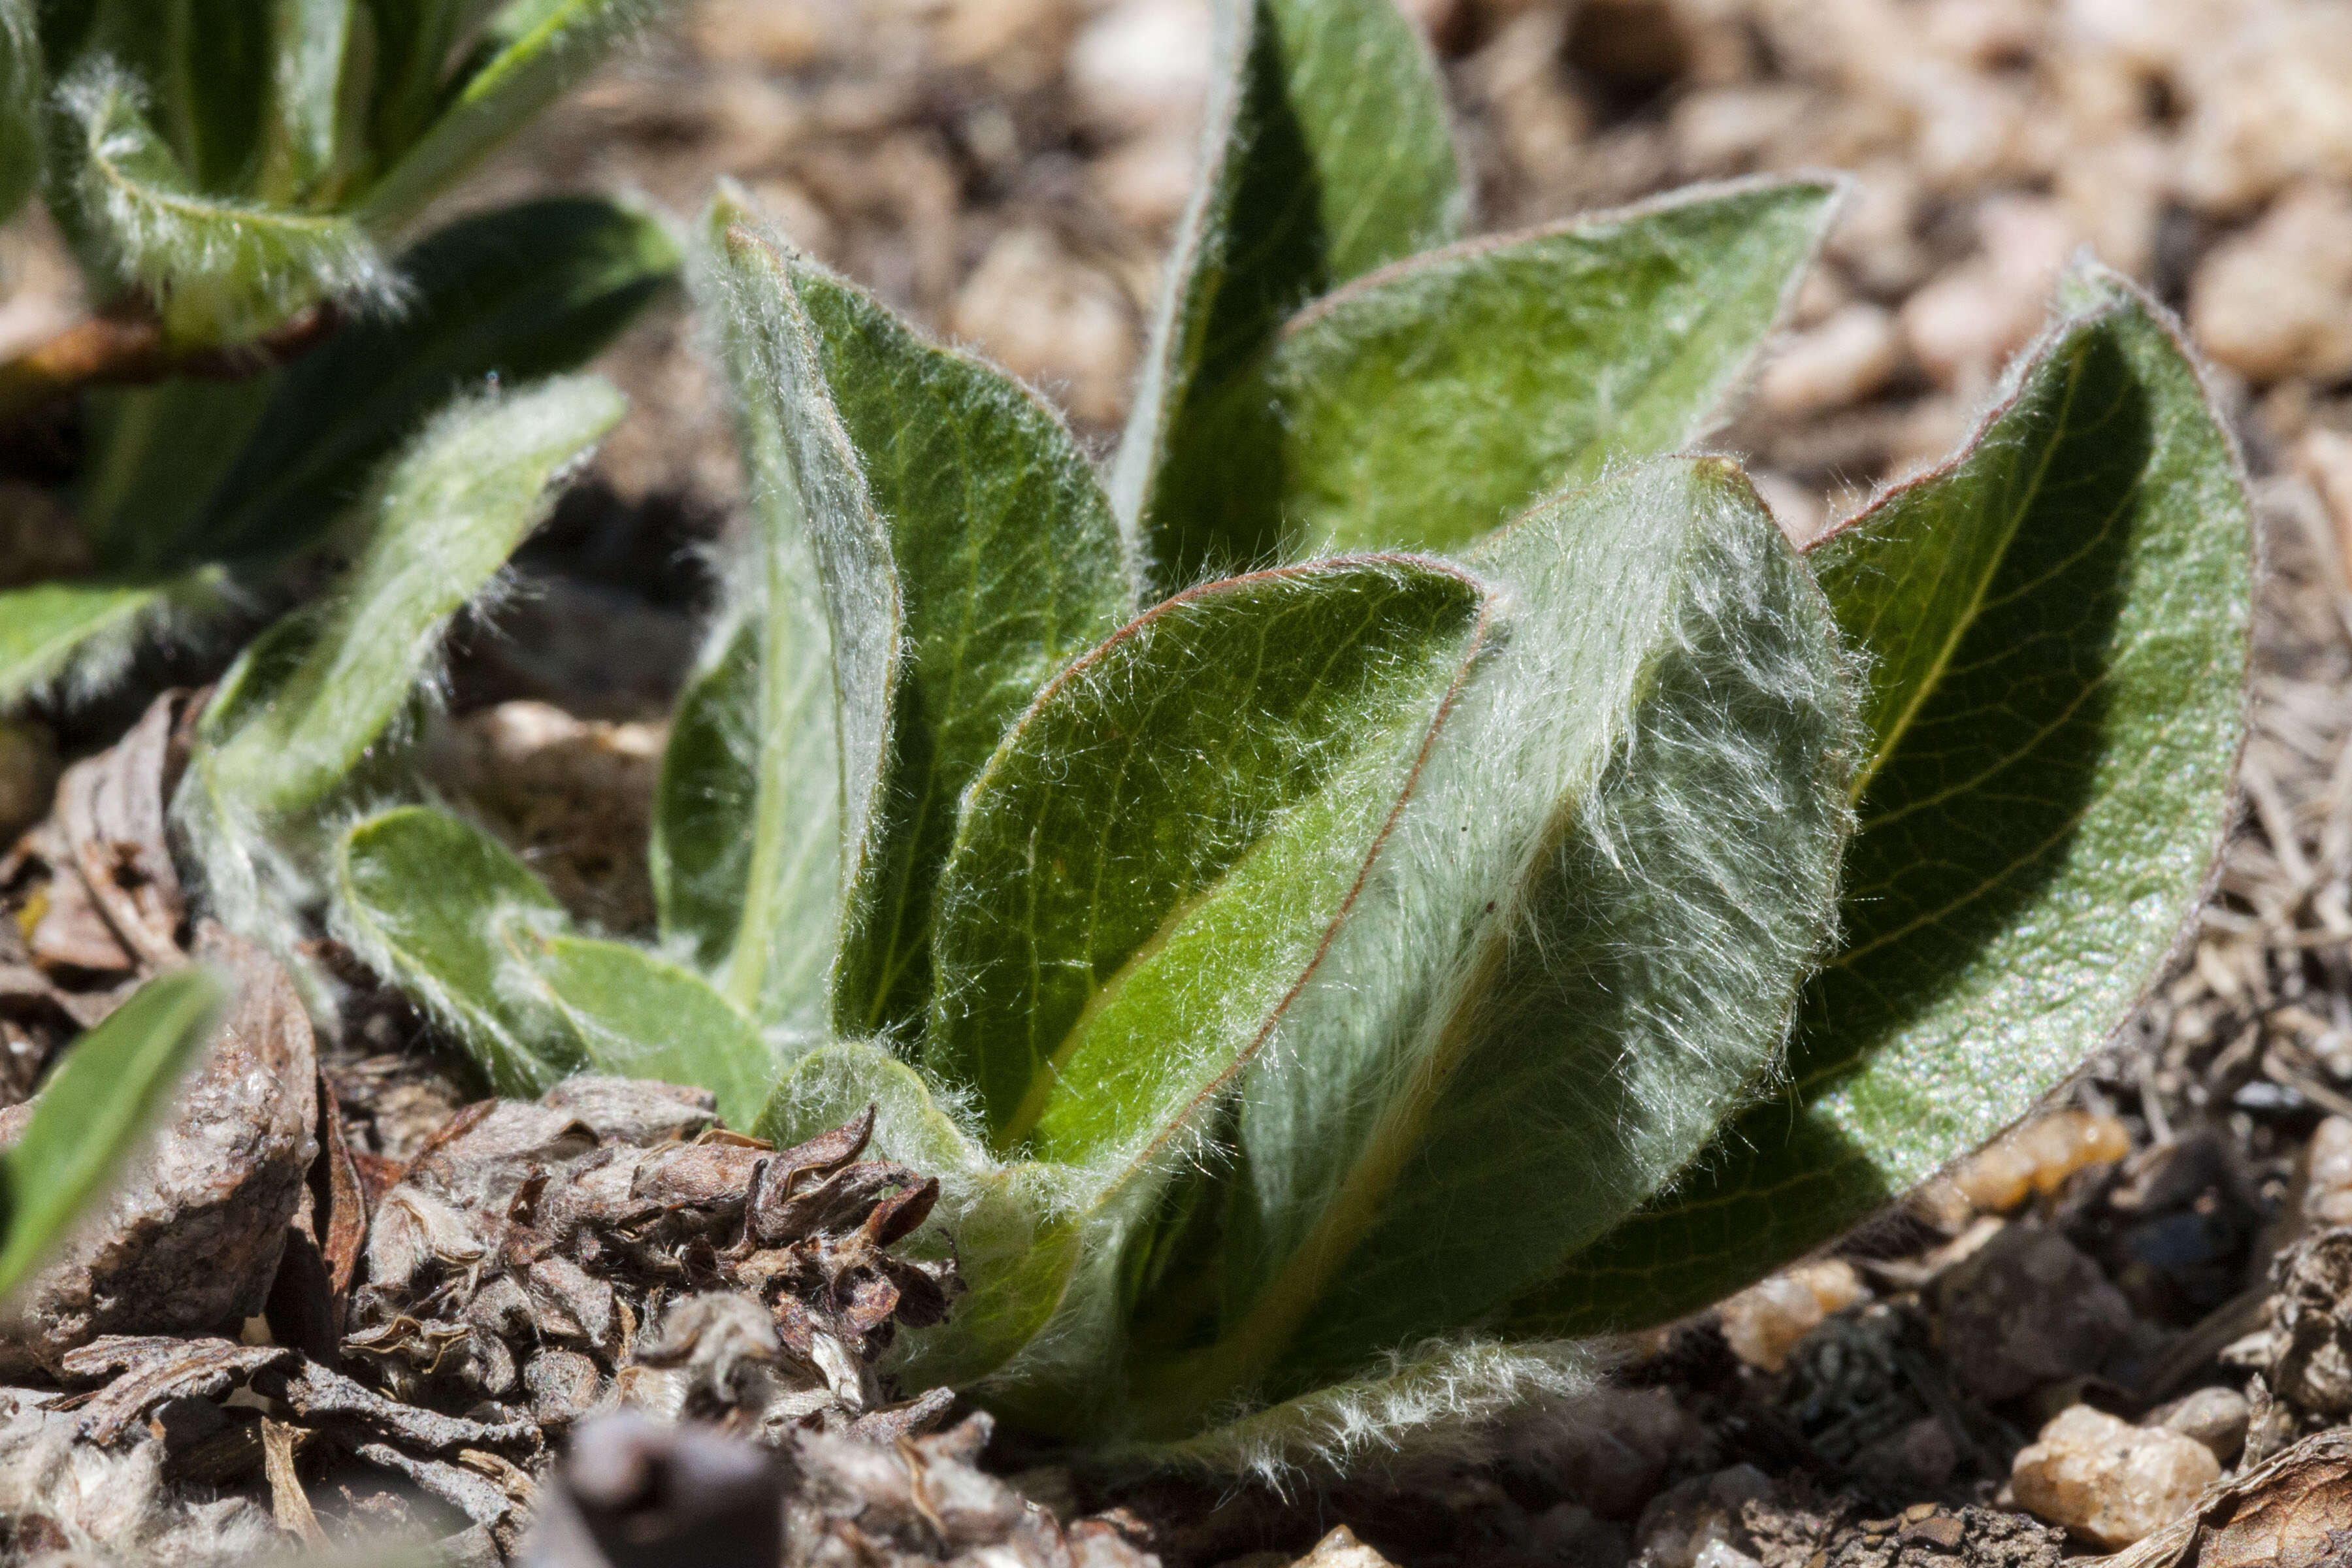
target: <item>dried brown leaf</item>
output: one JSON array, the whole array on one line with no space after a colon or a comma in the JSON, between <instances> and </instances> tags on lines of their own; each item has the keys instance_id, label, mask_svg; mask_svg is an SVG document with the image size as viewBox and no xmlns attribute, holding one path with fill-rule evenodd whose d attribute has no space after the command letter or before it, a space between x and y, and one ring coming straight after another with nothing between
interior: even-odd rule
<instances>
[{"instance_id":1,"label":"dried brown leaf","mask_svg":"<svg viewBox=\"0 0 2352 1568\"><path fill-rule=\"evenodd\" d=\"M60 1373L68 1382L108 1381L83 1407L78 1433L88 1441L109 1447L128 1433L155 1407L171 1399L189 1396L216 1398L262 1368L294 1362L297 1352L280 1347L243 1345L226 1339L114 1335L100 1338L61 1357Z\"/></svg>"},{"instance_id":2,"label":"dried brown leaf","mask_svg":"<svg viewBox=\"0 0 2352 1568\"><path fill-rule=\"evenodd\" d=\"M394 1443L428 1453L456 1453L467 1448L533 1450L541 1437L536 1423L529 1420L491 1423L445 1415L388 1397L317 1363L290 1357L258 1368L252 1378L257 1389L281 1401L305 1423L354 1445L372 1442Z\"/></svg>"},{"instance_id":3,"label":"dried brown leaf","mask_svg":"<svg viewBox=\"0 0 2352 1568\"><path fill-rule=\"evenodd\" d=\"M0 1307L0 1373L12 1375L55 1367L62 1354L105 1333L196 1333L262 1310L316 1151L316 1060L311 1028L299 995L277 963L261 950L207 923L198 935L195 952L236 972L239 995L202 1067L193 1075L151 1150L53 1260ZM0 1114L0 1141L10 1141L19 1120Z\"/></svg>"},{"instance_id":4,"label":"dried brown leaf","mask_svg":"<svg viewBox=\"0 0 2352 1568\"><path fill-rule=\"evenodd\" d=\"M304 1435L297 1428L265 1417L261 1424L266 1476L270 1491L273 1518L281 1529L311 1550L324 1550L330 1544L297 1474L296 1462L299 1441Z\"/></svg>"}]
</instances>

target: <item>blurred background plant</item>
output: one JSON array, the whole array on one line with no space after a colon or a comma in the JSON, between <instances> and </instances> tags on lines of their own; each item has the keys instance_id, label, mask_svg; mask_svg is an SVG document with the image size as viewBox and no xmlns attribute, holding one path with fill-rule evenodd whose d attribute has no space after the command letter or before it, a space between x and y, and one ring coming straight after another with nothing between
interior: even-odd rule
<instances>
[{"instance_id":1,"label":"blurred background plant","mask_svg":"<svg viewBox=\"0 0 2352 1568\"><path fill-rule=\"evenodd\" d=\"M0 206L12 212L37 190L80 270L90 314L0 365L0 430L72 510L71 536L47 542L52 571L0 596L0 703L58 680L93 689L120 669L143 631L276 606L325 579L299 570L364 492L377 465L448 398L491 377L515 384L577 366L661 288L676 259L659 226L638 212L601 201L547 199L481 214L414 238L428 202L641 25L650 8L633 0L525 0L488 10L461 4L292 3L204 8L163 0L11 1L0 10ZM34 532L47 510L17 489L12 534Z\"/></svg>"}]
</instances>

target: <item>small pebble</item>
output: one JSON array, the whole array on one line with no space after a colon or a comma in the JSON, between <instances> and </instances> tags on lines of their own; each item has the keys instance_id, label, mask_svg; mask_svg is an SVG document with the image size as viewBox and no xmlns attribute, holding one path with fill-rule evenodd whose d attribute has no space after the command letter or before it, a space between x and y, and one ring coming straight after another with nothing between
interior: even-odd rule
<instances>
[{"instance_id":1,"label":"small pebble","mask_svg":"<svg viewBox=\"0 0 2352 1568\"><path fill-rule=\"evenodd\" d=\"M1686 1479L1661 1494L1644 1510L1634 1534L1644 1561L1653 1568L1737 1568L1748 1559L1739 1544L1747 1537L1740 1522L1743 1503L1770 1495L1771 1480L1755 1466L1741 1463L1711 1475ZM1706 1556L1710 1547L1719 1545L1733 1551L1732 1559Z\"/></svg>"},{"instance_id":2,"label":"small pebble","mask_svg":"<svg viewBox=\"0 0 2352 1568\"><path fill-rule=\"evenodd\" d=\"M1933 1289L1946 1362L1958 1385L1982 1401L2000 1402L2066 1378L2101 1371L2112 1362L2135 1352L2136 1324L2129 1304L2094 1261L2056 1231L2013 1223L1942 1276Z\"/></svg>"},{"instance_id":3,"label":"small pebble","mask_svg":"<svg viewBox=\"0 0 2352 1568\"><path fill-rule=\"evenodd\" d=\"M2232 1461L2243 1446L2249 1427L2251 1408L2248 1400L2237 1391L2221 1386L2200 1390L2154 1409L2142 1420L2142 1426L2166 1428L2182 1433L2206 1446L2223 1465Z\"/></svg>"},{"instance_id":4,"label":"small pebble","mask_svg":"<svg viewBox=\"0 0 2352 1568\"><path fill-rule=\"evenodd\" d=\"M1720 1309L1723 1335L1741 1361L1765 1371L1777 1372L1784 1368L1790 1350L1825 1318L1860 1300L1864 1290L1852 1266L1832 1258L1820 1263L1802 1265L1762 1281L1726 1301Z\"/></svg>"},{"instance_id":5,"label":"small pebble","mask_svg":"<svg viewBox=\"0 0 2352 1568\"><path fill-rule=\"evenodd\" d=\"M2115 1552L2143 1539L2186 1511L2203 1489L2220 1478L2221 1468L2210 1447L2170 1428L2139 1428L2088 1405L2075 1405L2053 1418L2015 1459L2010 1485L2020 1506Z\"/></svg>"},{"instance_id":6,"label":"small pebble","mask_svg":"<svg viewBox=\"0 0 2352 1568\"><path fill-rule=\"evenodd\" d=\"M2000 1136L1958 1168L1952 1180L1979 1211L2002 1214L2021 1205L2031 1194L2052 1194L2074 1171L2124 1158L2131 1146L2127 1129L2116 1118L2068 1110L2036 1119Z\"/></svg>"},{"instance_id":7,"label":"small pebble","mask_svg":"<svg viewBox=\"0 0 2352 1568\"><path fill-rule=\"evenodd\" d=\"M2189 321L2199 346L2222 363L2261 384L2294 374L2328 381L2352 372L2352 195L2332 183L2309 182L2285 194L2252 226L2216 246L2197 271L2189 300Z\"/></svg>"},{"instance_id":8,"label":"small pebble","mask_svg":"<svg viewBox=\"0 0 2352 1568\"><path fill-rule=\"evenodd\" d=\"M1872 396L1887 384L1900 365L1901 340L1893 315L1882 307L1866 301L1843 305L1821 324L1793 340L1769 365L1759 383L1759 402L1770 413L1793 419L1849 406Z\"/></svg>"},{"instance_id":9,"label":"small pebble","mask_svg":"<svg viewBox=\"0 0 2352 1568\"><path fill-rule=\"evenodd\" d=\"M1306 1556L1298 1559L1293 1568L1393 1568L1393 1563L1378 1551L1360 1541L1349 1528L1344 1525L1334 1529L1318 1542Z\"/></svg>"},{"instance_id":10,"label":"small pebble","mask_svg":"<svg viewBox=\"0 0 2352 1568\"><path fill-rule=\"evenodd\" d=\"M2305 1155L2307 1174L2303 1208L2309 1226L2317 1227L2352 1224L2352 1119L2328 1116L2315 1129Z\"/></svg>"},{"instance_id":11,"label":"small pebble","mask_svg":"<svg viewBox=\"0 0 2352 1568\"><path fill-rule=\"evenodd\" d=\"M989 355L1017 376L1049 386L1075 418L1097 424L1110 423L1123 412L1135 358L1130 307L1114 281L1069 256L1051 234L1041 228L1018 226L999 236L956 298L950 324L957 337L976 342Z\"/></svg>"}]
</instances>

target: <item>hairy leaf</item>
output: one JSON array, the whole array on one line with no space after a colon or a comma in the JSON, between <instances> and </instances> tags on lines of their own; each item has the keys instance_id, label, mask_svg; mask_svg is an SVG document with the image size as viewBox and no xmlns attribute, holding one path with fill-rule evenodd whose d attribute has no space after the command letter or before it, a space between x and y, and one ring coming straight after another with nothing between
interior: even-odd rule
<instances>
[{"instance_id":1,"label":"hairy leaf","mask_svg":"<svg viewBox=\"0 0 2352 1568\"><path fill-rule=\"evenodd\" d=\"M927 992L932 893L953 832L955 804L1009 723L1055 670L1131 613L1132 587L1115 524L1088 468L1056 416L1025 389L970 357L926 344L868 297L810 264L790 259L740 222L725 229L719 263L734 302L738 373L772 404L773 440L751 433L751 452L780 451L791 470L762 481L772 529L780 536L805 528L824 586L836 664L837 732L848 805L847 920L830 988L836 1026L856 1032L918 1025ZM861 648L855 679L837 650L895 633L896 648ZM806 620L779 586L768 594L771 610ZM772 563L793 547L771 545Z\"/></svg>"},{"instance_id":2,"label":"hairy leaf","mask_svg":"<svg viewBox=\"0 0 2352 1568\"><path fill-rule=\"evenodd\" d=\"M59 90L59 102L76 125L60 174L73 205L73 226L95 261L121 285L142 288L160 306L167 338L184 347L240 342L281 322L304 306L331 296L362 306L383 306L397 297L394 278L365 232L349 217L290 212L202 192L148 121L140 83L105 58L95 58L77 69Z\"/></svg>"},{"instance_id":3,"label":"hairy leaf","mask_svg":"<svg viewBox=\"0 0 2352 1568\"><path fill-rule=\"evenodd\" d=\"M1214 564L1255 564L1265 552L1255 542L1224 537L1194 495L1233 455L1222 448L1221 410L1248 382L1283 319L1331 286L1454 237L1466 206L1438 73L1426 46L1389 0L1225 0L1220 6L1201 177L1180 231L1141 382L1114 468L1112 489L1119 516L1148 556L1157 584L1181 588Z\"/></svg>"},{"instance_id":4,"label":"hairy leaf","mask_svg":"<svg viewBox=\"0 0 2352 1568\"><path fill-rule=\"evenodd\" d=\"M128 658L138 632L176 603L208 604L215 596L210 577L193 575L174 581L147 582L89 580L44 583L0 592L0 708L13 705L33 690L61 682L69 688L111 672Z\"/></svg>"},{"instance_id":5,"label":"hairy leaf","mask_svg":"<svg viewBox=\"0 0 2352 1568\"><path fill-rule=\"evenodd\" d=\"M1561 485L1592 480L1607 461L1685 450L1723 414L1808 268L1840 195L1835 183L1772 181L1687 192L1620 214L1580 218L1536 234L1475 240L1384 269L1319 300L1285 325L1258 376L1220 409L1213 450L1191 495L1196 521L1239 548L1298 556L1335 549L1460 549Z\"/></svg>"},{"instance_id":6,"label":"hairy leaf","mask_svg":"<svg viewBox=\"0 0 2352 1568\"><path fill-rule=\"evenodd\" d=\"M749 214L724 192L708 212L694 279L708 315L717 321L757 523L752 549L702 665L679 699L657 788L648 854L663 937L681 942L740 1006L804 1038L824 1038L831 1017L826 988L838 946L844 851L843 743L835 710L854 711L879 696L839 689L814 536L788 447L783 387L772 378L752 286L728 248L728 230ZM879 710L869 718L878 738Z\"/></svg>"},{"instance_id":7,"label":"hairy leaf","mask_svg":"<svg viewBox=\"0 0 2352 1568\"><path fill-rule=\"evenodd\" d=\"M0 222L11 217L40 183L45 139L41 113L48 87L34 0L0 0Z\"/></svg>"},{"instance_id":8,"label":"hairy leaf","mask_svg":"<svg viewBox=\"0 0 2352 1568\"><path fill-rule=\"evenodd\" d=\"M905 1338L890 1363L902 1383L968 1386L1008 1363L1037 1335L1061 1300L1077 1259L1079 1229L1066 1212L1056 1172L1034 1163L1000 1164L940 1106L921 1075L877 1045L853 1043L824 1046L803 1055L780 1083L756 1131L781 1146L798 1142L876 1108L875 1152L940 1178L943 1190L933 1218L910 1247L951 1247L966 1288L945 1323Z\"/></svg>"},{"instance_id":9,"label":"hairy leaf","mask_svg":"<svg viewBox=\"0 0 2352 1568\"><path fill-rule=\"evenodd\" d=\"M453 1030L500 1094L533 1099L587 1059L578 1034L537 986L516 984L516 973L530 973L529 945L565 928L562 908L523 865L488 836L441 812L404 806L362 820L344 834L335 848L333 920L340 938Z\"/></svg>"},{"instance_id":10,"label":"hairy leaf","mask_svg":"<svg viewBox=\"0 0 2352 1568\"><path fill-rule=\"evenodd\" d=\"M89 57L103 56L134 74L148 91L151 121L200 191L223 195L244 190L253 176L269 96L274 0L79 0L76 3L36 0L52 70L67 75Z\"/></svg>"},{"instance_id":11,"label":"hairy leaf","mask_svg":"<svg viewBox=\"0 0 2352 1568\"><path fill-rule=\"evenodd\" d=\"M509 384L576 369L601 350L673 277L679 263L676 247L654 217L602 201L555 197L510 206L455 223L421 241L398 259L410 303L396 318L357 321L283 372L255 433L171 549L173 560L278 558L315 541L362 492L374 465L452 397L494 374Z\"/></svg>"},{"instance_id":12,"label":"hairy leaf","mask_svg":"<svg viewBox=\"0 0 2352 1568\"><path fill-rule=\"evenodd\" d=\"M669 962L623 943L569 935L520 931L508 928L531 978L577 1037L590 1071L698 1086L714 1093L718 1113L730 1128L748 1130L758 1121L775 1079L774 1055L745 1016L700 977Z\"/></svg>"},{"instance_id":13,"label":"hairy leaf","mask_svg":"<svg viewBox=\"0 0 2352 1568\"><path fill-rule=\"evenodd\" d=\"M1843 951L1809 987L1791 1054L1790 1091L1734 1121L1690 1177L1518 1308L1529 1327L1570 1331L1666 1320L1814 1247L2019 1117L2112 1034L2168 960L2202 894L2225 829L2242 712L2251 595L2250 512L2233 451L2170 324L2125 284L2095 274L2072 290L2085 311L2054 328L1988 421L1945 468L1893 491L1814 549L1811 558L1848 636L1867 652L1870 752L1855 783L1861 825L1844 862Z\"/></svg>"},{"instance_id":14,"label":"hairy leaf","mask_svg":"<svg viewBox=\"0 0 2352 1568\"><path fill-rule=\"evenodd\" d=\"M456 88L433 122L367 192L357 218L373 233L388 234L413 219L430 199L484 158L495 146L593 69L614 47L637 31L655 11L647 0L512 0L491 24L488 56Z\"/></svg>"},{"instance_id":15,"label":"hairy leaf","mask_svg":"<svg viewBox=\"0 0 2352 1568\"><path fill-rule=\"evenodd\" d=\"M1141 1380L1171 1435L1238 1390L1293 1394L1433 1332L1476 1320L1621 1218L1689 1160L1781 1044L1801 979L1831 934L1837 859L1847 832L1852 702L1829 609L1735 466L1711 458L1648 464L1546 504L1471 558L1507 607L1494 652L1474 670L1423 754L1407 799L1350 910L1276 1026L1242 1093L1215 1339Z\"/></svg>"},{"instance_id":16,"label":"hairy leaf","mask_svg":"<svg viewBox=\"0 0 2352 1568\"><path fill-rule=\"evenodd\" d=\"M5 1215L5 1233L0 1235L0 1296L25 1280L141 1145L147 1127L160 1115L211 1035L228 998L224 976L198 966L152 979L100 1024L74 1041L43 1087L22 1134L0 1159L0 1215Z\"/></svg>"},{"instance_id":17,"label":"hairy leaf","mask_svg":"<svg viewBox=\"0 0 2352 1568\"><path fill-rule=\"evenodd\" d=\"M1161 604L1065 673L1008 737L973 788L943 884L937 948L940 988L923 1059L935 1077L972 1087L987 1132L1000 1150L1027 1145L1050 1161L1134 1166L1184 1134L1258 1048L1348 910L1452 692L1483 647L1482 595L1473 579L1443 565L1401 558L1333 562L1217 583Z\"/></svg>"},{"instance_id":18,"label":"hairy leaf","mask_svg":"<svg viewBox=\"0 0 2352 1568\"><path fill-rule=\"evenodd\" d=\"M677 253L660 226L648 216L598 201L561 198L517 205L461 222L429 237L401 258L401 268L416 299L398 320L357 323L288 373L255 440L215 489L191 550L211 555L275 554L309 540L353 496L369 466L455 391L488 374L517 381L573 368L600 350L676 272Z\"/></svg>"},{"instance_id":19,"label":"hairy leaf","mask_svg":"<svg viewBox=\"0 0 2352 1568\"><path fill-rule=\"evenodd\" d=\"M1134 612L1134 590L1115 523L1090 469L1055 412L1027 389L970 356L929 345L868 296L809 265L794 266L793 280L814 331L827 392L863 469L866 503L886 523L909 650L894 710L882 836L852 904L856 923L835 984L837 1018L845 1029L919 1026L927 995L932 896L954 833L956 803L1013 720L1060 667L1111 633Z\"/></svg>"},{"instance_id":20,"label":"hairy leaf","mask_svg":"<svg viewBox=\"0 0 2352 1568\"><path fill-rule=\"evenodd\" d=\"M212 757L200 759L212 792L244 814L278 814L315 804L340 784L401 709L437 647L449 617L485 585L552 505L551 485L586 456L626 409L620 394L599 377L577 376L456 405L421 433L387 478L366 548L336 598L319 610L303 656L266 692L248 694Z\"/></svg>"}]
</instances>

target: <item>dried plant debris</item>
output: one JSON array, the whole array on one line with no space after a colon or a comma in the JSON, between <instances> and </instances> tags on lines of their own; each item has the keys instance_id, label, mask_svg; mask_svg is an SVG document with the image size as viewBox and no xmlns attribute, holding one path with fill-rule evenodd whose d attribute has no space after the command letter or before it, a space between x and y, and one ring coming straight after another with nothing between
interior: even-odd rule
<instances>
[{"instance_id":1,"label":"dried plant debris","mask_svg":"<svg viewBox=\"0 0 2352 1568\"><path fill-rule=\"evenodd\" d=\"M2352 1561L2352 1434L2340 1429L2315 1435L2207 1490L2193 1511L2124 1552L2101 1561L2099 1568L2328 1568Z\"/></svg>"},{"instance_id":2,"label":"dried plant debris","mask_svg":"<svg viewBox=\"0 0 2352 1568\"><path fill-rule=\"evenodd\" d=\"M27 1099L53 1053L63 1042L103 1019L143 978L186 961L183 944L186 901L165 837L165 807L185 763L199 698L177 689L159 696L117 746L72 765L58 780L51 811L0 858L0 1105Z\"/></svg>"},{"instance_id":3,"label":"dried plant debris","mask_svg":"<svg viewBox=\"0 0 2352 1568\"><path fill-rule=\"evenodd\" d=\"M717 1127L706 1095L637 1080L573 1079L539 1102L484 1101L466 1109L404 1169L360 1228L361 1189L331 1115L309 1094L241 1100L205 1089L213 1078L249 1084L243 1040L283 1037L257 1026L286 983L271 965L257 978L192 1100L133 1187L152 1223L107 1230L113 1249L43 1284L48 1301L101 1298L108 1311L21 1311L11 1346L23 1373L55 1380L61 1392L20 1391L0 1437L0 1517L47 1519L58 1542L205 1562L231 1560L253 1544L246 1511L193 1523L185 1485L242 1487L268 1541L347 1542L393 1524L467 1527L497 1553L516 1549L557 1436L591 1411L626 1409L641 1421L710 1417L714 1431L783 1447L804 1436L906 1453L953 1403L944 1389L898 1402L873 1364L899 1325L938 1322L960 1287L952 1261L908 1261L889 1250L924 1220L938 1191L933 1179L864 1155L872 1115L783 1152ZM291 1262L237 1271L240 1298L199 1295L159 1266L182 1255L175 1226L202 1237L211 1197L172 1177L173 1151L208 1134L221 1147L249 1146L275 1133L294 1149L290 1179L246 1205L270 1221ZM322 1477L358 1471L403 1482L408 1501L387 1510L321 1510ZM267 1293L278 1342L250 1343L202 1329L257 1310ZM152 1289L109 1294L88 1282L152 1278ZM347 1309L351 1324L340 1342L318 1337ZM138 1507L102 1505L104 1494L145 1499Z\"/></svg>"},{"instance_id":4,"label":"dried plant debris","mask_svg":"<svg viewBox=\"0 0 2352 1568\"><path fill-rule=\"evenodd\" d=\"M239 979L239 998L151 1151L112 1196L91 1213L65 1249L0 1309L0 1375L56 1374L65 1354L103 1334L202 1331L261 1311L317 1153L316 1070L311 1026L291 984L273 959L208 924L198 934L195 952L229 967ZM14 1142L29 1116L29 1105L0 1111L0 1142Z\"/></svg>"},{"instance_id":5,"label":"dried plant debris","mask_svg":"<svg viewBox=\"0 0 2352 1568\"><path fill-rule=\"evenodd\" d=\"M823 1432L799 1431L779 1455L729 1440L708 1427L666 1427L625 1414L587 1424L543 1496L540 1518L522 1556L529 1568L642 1568L688 1562L701 1568L887 1568L950 1562L1014 1568L1156 1568L1158 1560L1129 1538L1132 1523L1115 1514L1062 1524L1053 1512L977 1467L992 1429L988 1417L974 1415L949 1431L882 1445Z\"/></svg>"},{"instance_id":6,"label":"dried plant debris","mask_svg":"<svg viewBox=\"0 0 2352 1568\"><path fill-rule=\"evenodd\" d=\"M560 1086L542 1101L487 1101L467 1109L411 1164L374 1213L346 1353L365 1362L385 1390L420 1404L459 1410L487 1400L513 1404L556 1427L607 1398L670 1416L698 1414L771 1434L805 1422L844 1426L889 1403L871 1366L898 1326L940 1322L957 1283L951 1264L905 1259L889 1249L928 1217L937 1181L887 1162L863 1160L872 1114L785 1152L717 1128L707 1094L649 1082L582 1078Z\"/></svg>"}]
</instances>

